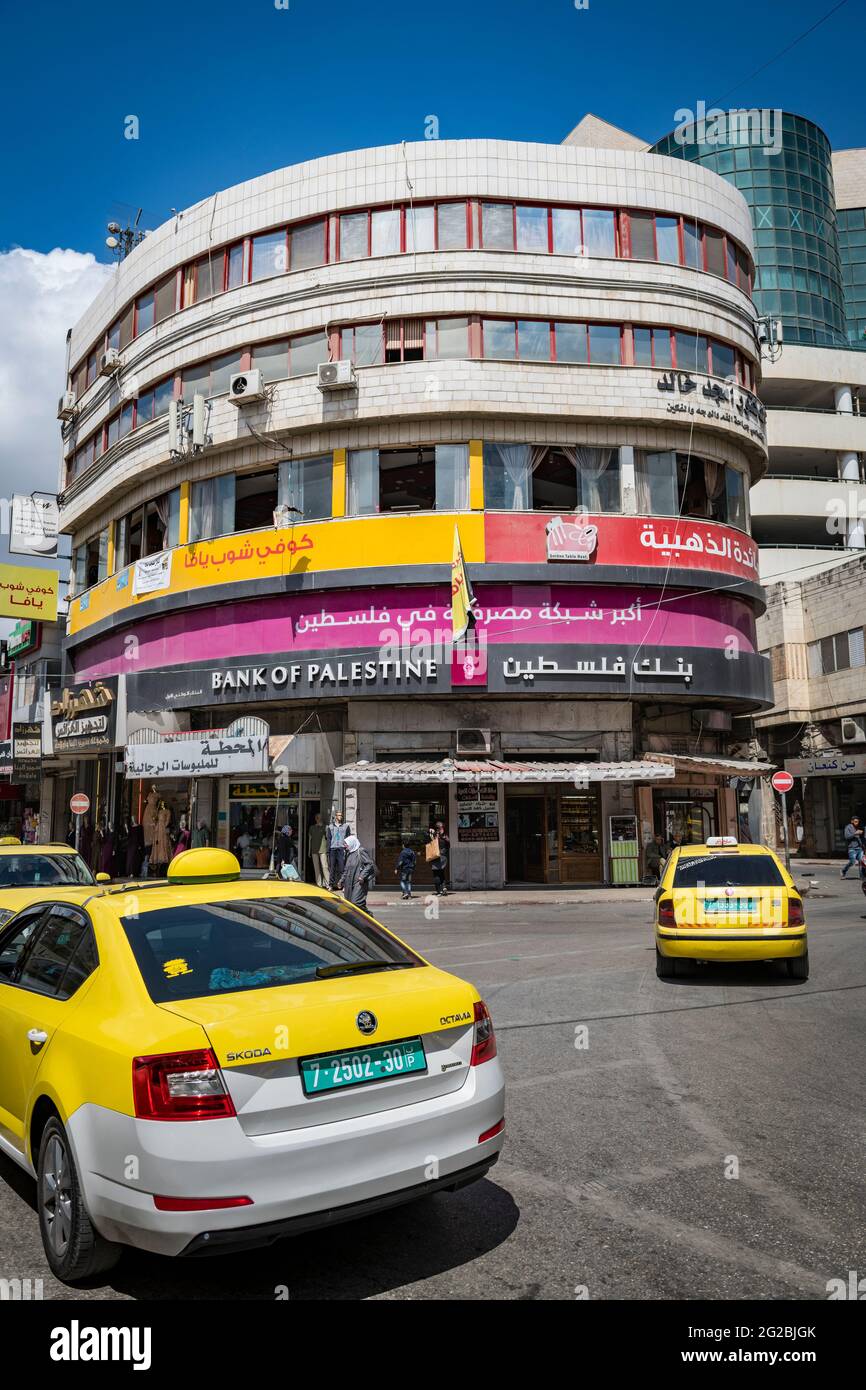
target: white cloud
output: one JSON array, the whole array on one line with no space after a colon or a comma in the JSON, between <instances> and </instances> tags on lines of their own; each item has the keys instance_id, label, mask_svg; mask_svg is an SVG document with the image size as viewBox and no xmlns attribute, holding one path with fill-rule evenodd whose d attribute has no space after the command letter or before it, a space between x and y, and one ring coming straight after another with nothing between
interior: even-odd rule
<instances>
[{"instance_id":1,"label":"white cloud","mask_svg":"<svg viewBox=\"0 0 866 1390\"><path fill-rule=\"evenodd\" d=\"M18 247L0 254L0 494L5 534L0 535L0 560L8 560L8 503L13 491L57 490L61 444L60 427L56 417L56 403L65 386L66 334L114 272L114 267L99 264L92 255L56 247L47 254ZM29 560L10 557L18 563L35 563ZM7 624L0 622L0 633Z\"/></svg>"}]
</instances>

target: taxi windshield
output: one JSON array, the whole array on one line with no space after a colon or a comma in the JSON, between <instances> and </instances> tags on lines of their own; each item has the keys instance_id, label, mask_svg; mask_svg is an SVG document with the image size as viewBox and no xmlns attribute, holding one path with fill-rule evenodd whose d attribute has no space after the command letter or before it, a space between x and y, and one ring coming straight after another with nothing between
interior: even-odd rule
<instances>
[{"instance_id":1,"label":"taxi windshield","mask_svg":"<svg viewBox=\"0 0 866 1390\"><path fill-rule=\"evenodd\" d=\"M744 887L751 888L784 886L784 879L770 854L709 853L701 855L680 856L675 872L673 888L723 887Z\"/></svg>"},{"instance_id":2,"label":"taxi windshield","mask_svg":"<svg viewBox=\"0 0 866 1390\"><path fill-rule=\"evenodd\" d=\"M53 886L62 885L95 885L94 877L82 858L76 853L64 854L47 852L16 855L0 855L0 888Z\"/></svg>"},{"instance_id":3,"label":"taxi windshield","mask_svg":"<svg viewBox=\"0 0 866 1390\"><path fill-rule=\"evenodd\" d=\"M273 898L183 905L122 917L122 923L152 1001L160 1003L231 992L310 982L335 976L414 967L425 963L348 903L335 901Z\"/></svg>"}]
</instances>

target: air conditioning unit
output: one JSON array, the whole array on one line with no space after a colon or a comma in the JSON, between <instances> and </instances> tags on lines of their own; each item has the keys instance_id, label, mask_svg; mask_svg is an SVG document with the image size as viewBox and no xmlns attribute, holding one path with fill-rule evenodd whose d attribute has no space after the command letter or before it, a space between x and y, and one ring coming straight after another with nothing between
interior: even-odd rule
<instances>
[{"instance_id":1,"label":"air conditioning unit","mask_svg":"<svg viewBox=\"0 0 866 1390\"><path fill-rule=\"evenodd\" d=\"M489 754L492 750L491 729L458 728L456 736L456 750L458 754Z\"/></svg>"},{"instance_id":2,"label":"air conditioning unit","mask_svg":"<svg viewBox=\"0 0 866 1390\"><path fill-rule=\"evenodd\" d=\"M109 377L113 376L119 369L121 365L121 355L117 348L109 348L100 356L99 371L100 376Z\"/></svg>"},{"instance_id":3,"label":"air conditioning unit","mask_svg":"<svg viewBox=\"0 0 866 1390\"><path fill-rule=\"evenodd\" d=\"M68 390L59 398L57 412L57 419L63 422L69 422L74 418L76 397L74 391Z\"/></svg>"},{"instance_id":4,"label":"air conditioning unit","mask_svg":"<svg viewBox=\"0 0 866 1390\"><path fill-rule=\"evenodd\" d=\"M843 744L859 743L866 741L866 721L861 721L846 717L841 720L841 738Z\"/></svg>"},{"instance_id":5,"label":"air conditioning unit","mask_svg":"<svg viewBox=\"0 0 866 1390\"><path fill-rule=\"evenodd\" d=\"M353 365L349 360L339 360L333 362L319 363L317 384L320 391L325 391L352 388L358 384Z\"/></svg>"},{"instance_id":6,"label":"air conditioning unit","mask_svg":"<svg viewBox=\"0 0 866 1390\"><path fill-rule=\"evenodd\" d=\"M252 369L248 371L234 374L230 377L228 398L231 403L240 406L259 401L264 398L264 386L261 369Z\"/></svg>"}]
</instances>

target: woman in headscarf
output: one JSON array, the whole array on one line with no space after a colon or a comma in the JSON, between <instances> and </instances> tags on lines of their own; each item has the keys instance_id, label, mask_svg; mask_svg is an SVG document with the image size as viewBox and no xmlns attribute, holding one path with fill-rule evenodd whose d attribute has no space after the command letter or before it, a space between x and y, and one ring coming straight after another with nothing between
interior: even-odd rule
<instances>
[{"instance_id":1,"label":"woman in headscarf","mask_svg":"<svg viewBox=\"0 0 866 1390\"><path fill-rule=\"evenodd\" d=\"M367 851L361 845L357 835L348 835L345 842L346 858L340 885L346 900L366 910L367 894L377 875L376 865Z\"/></svg>"}]
</instances>

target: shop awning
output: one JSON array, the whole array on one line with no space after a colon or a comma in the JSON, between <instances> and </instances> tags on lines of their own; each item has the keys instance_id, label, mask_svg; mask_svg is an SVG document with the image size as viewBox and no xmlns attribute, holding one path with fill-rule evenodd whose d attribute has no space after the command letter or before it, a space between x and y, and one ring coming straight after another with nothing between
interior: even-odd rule
<instances>
[{"instance_id":1,"label":"shop awning","mask_svg":"<svg viewBox=\"0 0 866 1390\"><path fill-rule=\"evenodd\" d=\"M588 762L499 761L493 759L471 760L446 758L434 761L421 760L378 762L360 761L336 768L334 776L338 782L415 783L574 783L578 778L589 782L628 781L659 781L673 779L676 770L668 764L645 761L627 761L614 763Z\"/></svg>"},{"instance_id":2,"label":"shop awning","mask_svg":"<svg viewBox=\"0 0 866 1390\"><path fill-rule=\"evenodd\" d=\"M269 739L269 752L272 770L281 769L291 774L329 774L334 770L335 762L328 736L321 732L271 735Z\"/></svg>"},{"instance_id":3,"label":"shop awning","mask_svg":"<svg viewBox=\"0 0 866 1390\"><path fill-rule=\"evenodd\" d=\"M694 756L654 753L646 753L645 758L653 763L663 763L671 766L677 771L712 774L721 776L745 778L769 775L775 770L775 766L766 762L707 756Z\"/></svg>"}]
</instances>

